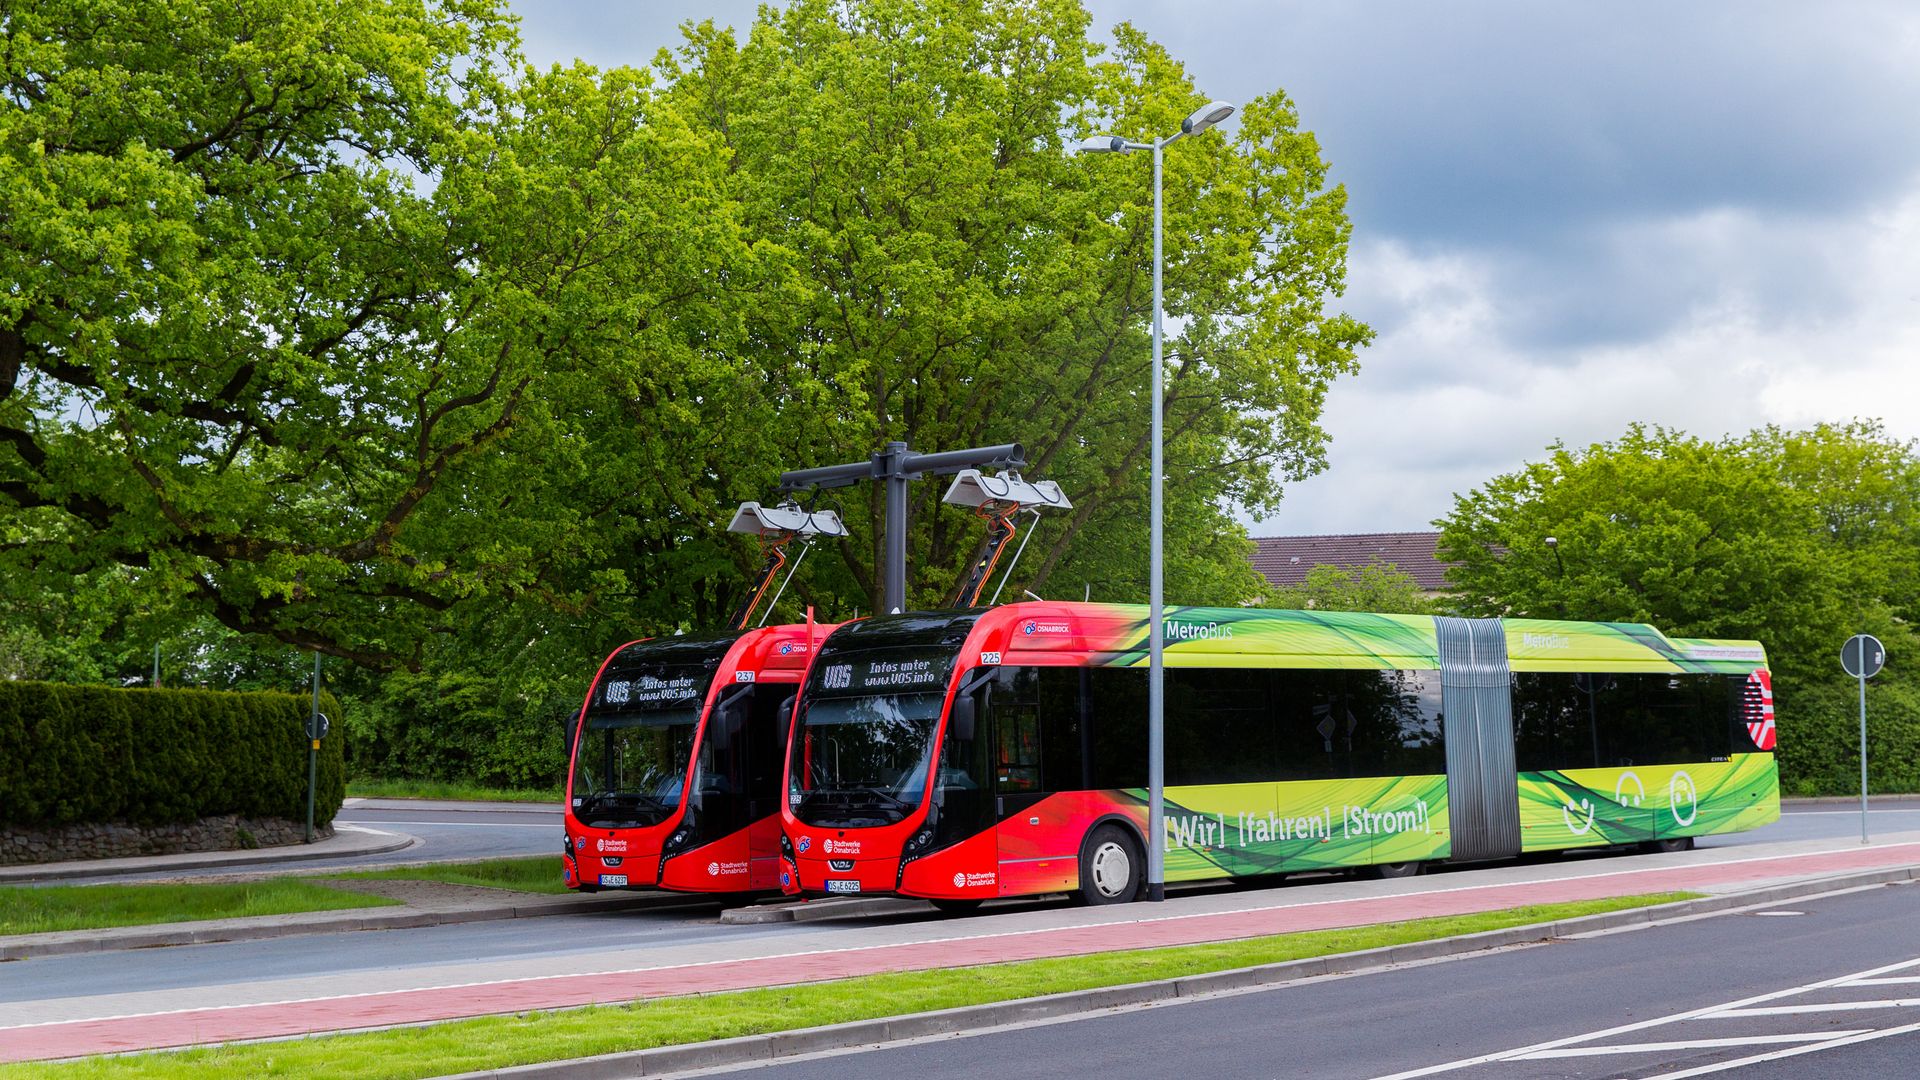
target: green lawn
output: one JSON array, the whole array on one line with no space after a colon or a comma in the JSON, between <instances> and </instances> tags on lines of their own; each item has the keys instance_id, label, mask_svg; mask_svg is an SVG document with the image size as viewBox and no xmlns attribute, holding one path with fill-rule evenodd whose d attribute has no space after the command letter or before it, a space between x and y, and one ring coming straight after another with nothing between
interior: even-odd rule
<instances>
[{"instance_id":1,"label":"green lawn","mask_svg":"<svg viewBox=\"0 0 1920 1080\"><path fill-rule=\"evenodd\" d=\"M525 892L560 894L568 892L564 884L560 856L556 854L552 856L538 856L469 863L446 863L329 875L330 879L422 880L499 888Z\"/></svg>"},{"instance_id":2,"label":"green lawn","mask_svg":"<svg viewBox=\"0 0 1920 1080\"><path fill-rule=\"evenodd\" d=\"M0 887L0 935L166 923L391 905L398 901L294 879L278 879L247 883L90 885L84 886Z\"/></svg>"},{"instance_id":3,"label":"green lawn","mask_svg":"<svg viewBox=\"0 0 1920 1080\"><path fill-rule=\"evenodd\" d=\"M1131 951L987 966L882 975L803 986L660 999L630 1004L484 1018L378 1032L116 1057L97 1057L66 1064L0 1066L0 1080L26 1076L140 1078L164 1080L325 1076L342 1080L401 1080L770 1032L1153 980L1347 952L1688 899L1694 894L1672 893L1579 903L1533 906L1500 912L1165 949Z\"/></svg>"},{"instance_id":4,"label":"green lawn","mask_svg":"<svg viewBox=\"0 0 1920 1080\"><path fill-rule=\"evenodd\" d=\"M346 792L347 797L432 799L436 800L521 802L559 804L564 797L560 788L536 789L493 788L470 784L436 781L361 778L348 781Z\"/></svg>"}]
</instances>

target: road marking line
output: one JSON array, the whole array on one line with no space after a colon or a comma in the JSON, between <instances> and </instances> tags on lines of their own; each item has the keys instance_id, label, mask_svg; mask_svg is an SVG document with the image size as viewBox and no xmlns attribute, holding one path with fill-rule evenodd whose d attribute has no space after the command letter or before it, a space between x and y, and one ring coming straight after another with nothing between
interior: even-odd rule
<instances>
[{"instance_id":1,"label":"road marking line","mask_svg":"<svg viewBox=\"0 0 1920 1080\"><path fill-rule=\"evenodd\" d=\"M1845 1031L1765 1035L1737 1038L1717 1038L1676 1041L1565 1048L1524 1055L1510 1060L1536 1060L1676 1050L1705 1049L1776 1043L1805 1043L1869 1033L1876 1029L1856 1029Z\"/></svg>"},{"instance_id":2,"label":"road marking line","mask_svg":"<svg viewBox=\"0 0 1920 1080\"><path fill-rule=\"evenodd\" d=\"M1475 1056L1378 1077L1373 1080L1405 1080L1455 1071L1480 1065L1510 1060L1523 1056L1698 1018L1727 1009L1759 1005L1766 1002L1840 985L1851 980L1920 967L1920 957L1730 1002L1708 1006L1593 1032L1543 1042L1503 1051ZM1803 1046L1779 1052L1783 1056L1805 1051Z\"/></svg>"},{"instance_id":3,"label":"road marking line","mask_svg":"<svg viewBox=\"0 0 1920 1080\"><path fill-rule=\"evenodd\" d=\"M1646 1077L1641 1080L1678 1080L1819 1051L1920 1031L1920 1023L1876 1031L1865 1034L1843 1037L1824 1042L1801 1046L1685 1070Z\"/></svg>"},{"instance_id":4,"label":"road marking line","mask_svg":"<svg viewBox=\"0 0 1920 1080\"><path fill-rule=\"evenodd\" d=\"M1840 985L1850 987L1861 987L1887 985L1920 984L1920 976L1902 976L1900 977L1872 978L1855 980Z\"/></svg>"},{"instance_id":5,"label":"road marking line","mask_svg":"<svg viewBox=\"0 0 1920 1080\"><path fill-rule=\"evenodd\" d=\"M1920 998L1819 1003L1788 1006L1724 1009L1703 1015L1700 1019L1722 1019L1767 1016L1780 1016L1807 1013L1841 1012L1857 1009L1872 1009L1903 1008L1920 1006Z\"/></svg>"},{"instance_id":6,"label":"road marking line","mask_svg":"<svg viewBox=\"0 0 1920 1080\"><path fill-rule=\"evenodd\" d=\"M561 822L551 821L540 824L524 824L514 821L418 821L414 818L407 821L365 821L356 818L355 821L343 821L339 824L456 824L462 828L550 828L555 831L561 829Z\"/></svg>"}]
</instances>

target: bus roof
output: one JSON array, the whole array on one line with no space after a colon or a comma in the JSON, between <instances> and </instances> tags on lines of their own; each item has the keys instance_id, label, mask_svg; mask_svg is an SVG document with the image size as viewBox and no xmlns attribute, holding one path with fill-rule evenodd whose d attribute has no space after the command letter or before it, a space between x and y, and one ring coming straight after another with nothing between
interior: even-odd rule
<instances>
[{"instance_id":1,"label":"bus roof","mask_svg":"<svg viewBox=\"0 0 1920 1080\"><path fill-rule=\"evenodd\" d=\"M1434 669L1439 666L1437 631L1433 617L1332 611L1168 606L1164 625L1168 666L1317 667ZM1515 671L1714 672L1740 675L1766 666L1764 648L1756 641L1670 638L1648 624L1534 620L1503 620L1509 663ZM985 610L946 613L950 632L962 616L973 622L965 651L999 655L997 660L963 656L963 667L975 662L1144 666L1148 661L1147 606L1043 601L1015 603ZM874 619L865 636L877 637L900 617Z\"/></svg>"}]
</instances>

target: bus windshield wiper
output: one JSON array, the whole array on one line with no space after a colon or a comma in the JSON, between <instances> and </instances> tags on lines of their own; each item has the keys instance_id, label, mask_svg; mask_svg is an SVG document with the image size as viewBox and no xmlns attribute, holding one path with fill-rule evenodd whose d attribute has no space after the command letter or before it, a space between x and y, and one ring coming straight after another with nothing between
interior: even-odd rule
<instances>
[{"instance_id":1,"label":"bus windshield wiper","mask_svg":"<svg viewBox=\"0 0 1920 1080\"><path fill-rule=\"evenodd\" d=\"M669 804L654 796L640 792L623 792L611 791L598 793L588 797L581 809L581 813L590 813L604 805L635 804L650 809L669 809Z\"/></svg>"},{"instance_id":2,"label":"bus windshield wiper","mask_svg":"<svg viewBox=\"0 0 1920 1080\"><path fill-rule=\"evenodd\" d=\"M839 805L858 805L872 803L902 807L910 807L914 804L878 788L866 787L816 789L806 794L824 801Z\"/></svg>"}]
</instances>

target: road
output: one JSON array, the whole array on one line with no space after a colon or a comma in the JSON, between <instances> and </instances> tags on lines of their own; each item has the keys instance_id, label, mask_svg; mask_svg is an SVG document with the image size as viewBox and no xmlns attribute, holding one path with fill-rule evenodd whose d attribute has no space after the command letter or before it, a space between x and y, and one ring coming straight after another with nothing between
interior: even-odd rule
<instances>
[{"instance_id":1,"label":"road","mask_svg":"<svg viewBox=\"0 0 1920 1080\"><path fill-rule=\"evenodd\" d=\"M330 934L104 954L49 957L0 968L0 1003L89 996L110 985L116 993L177 990L285 980L336 987L344 982L376 977L382 985L404 985L413 969L430 985L432 973L492 971L537 974L643 965L665 948L678 952L705 947L775 952L819 939L841 943L910 932L922 924L949 925L983 933L983 919L948 922L930 913L823 922L733 926L719 923L720 904L703 898L662 896L660 908L398 930ZM343 810L341 820L412 833L425 841L418 846L355 864L545 853L559 832L557 807L454 813L381 808ZM1224 886L1178 889L1172 895L1200 905L1294 904L1364 892L1372 883L1308 876L1276 887L1245 889ZM1456 869L1397 887L1458 888L1501 875L1609 871L1657 861L1652 857L1592 854ZM1840 839L1857 835L1859 815L1818 810L1788 812L1779 823L1748 834L1706 838L1700 850L1743 849L1757 843ZM1016 921L1059 922L1080 910L1059 898L1001 902L986 909L1011 929ZM1877 833L1920 832L1920 806L1874 810L1872 829ZM326 862L294 864L303 872Z\"/></svg>"},{"instance_id":2,"label":"road","mask_svg":"<svg viewBox=\"0 0 1920 1080\"><path fill-rule=\"evenodd\" d=\"M1920 1070L1920 888L1906 883L1779 905L1764 912L1713 917L1353 976L1311 980L1279 988L1113 1012L1087 1019L1025 1025L974 1035L931 1039L865 1052L835 1054L734 1073L755 1080L944 1080L984 1076L1098 1076L1105 1080L1162 1080L1174 1066L1183 1075L1388 1080L1430 1076L1477 1080L1541 1080L1545 1078L1664 1080L1722 1072L1739 1078L1810 1077L1907 1078Z\"/></svg>"},{"instance_id":3,"label":"road","mask_svg":"<svg viewBox=\"0 0 1920 1080\"><path fill-rule=\"evenodd\" d=\"M1750 836L1714 838L1695 852L1661 855L1584 856L1469 867L1421 878L1380 881L1321 877L1265 888L1178 889L1164 905L1082 909L1057 899L1000 902L979 918L947 919L929 911L853 919L744 926L720 924L718 904L696 898L662 896L659 905L642 910L372 932L337 933L102 954L46 957L0 966L0 1015L16 1025L75 1023L89 1018L162 1015L189 1001L195 1008L234 1009L275 1002L360 1000L430 988L525 986L528 994L547 994L554 980L585 980L586 987L651 986L623 994L664 992L655 971L700 972L767 961L783 970L788 957L822 960L933 945L986 959L1006 957L1002 946L1057 932L1082 933L1107 925L1138 945L1147 921L1167 928L1225 918L1236 926L1251 918L1344 919L1349 902L1374 905L1379 918L1405 918L1484 888L1621 880L1601 887L1625 892L1694 887L1670 876L1711 865L1737 871L1752 863L1745 881L1766 880L1768 861L1793 851L1824 851L1848 859L1856 852L1857 816L1823 807L1789 813L1784 821ZM463 815L439 810L355 807L350 816L431 837L440 858L510 853L531 836L537 854L558 831L553 809L515 809ZM1873 827L1877 837L1920 838L1920 805L1877 809ZM1718 892L1750 887L1728 877Z\"/></svg>"}]
</instances>

